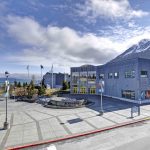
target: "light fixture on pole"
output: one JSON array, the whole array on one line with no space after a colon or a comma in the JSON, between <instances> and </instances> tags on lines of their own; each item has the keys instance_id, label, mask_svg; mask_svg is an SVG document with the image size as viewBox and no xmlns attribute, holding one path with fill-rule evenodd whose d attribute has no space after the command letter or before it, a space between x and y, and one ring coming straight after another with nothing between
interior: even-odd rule
<instances>
[{"instance_id":1,"label":"light fixture on pole","mask_svg":"<svg viewBox=\"0 0 150 150\"><path fill-rule=\"evenodd\" d=\"M9 74L6 70L5 75L6 79L5 84L5 88L6 96L5 94L6 100L6 113L4 125L4 129L8 129L9 125L9 124L7 120L7 102L9 94L9 81L8 80Z\"/></svg>"}]
</instances>

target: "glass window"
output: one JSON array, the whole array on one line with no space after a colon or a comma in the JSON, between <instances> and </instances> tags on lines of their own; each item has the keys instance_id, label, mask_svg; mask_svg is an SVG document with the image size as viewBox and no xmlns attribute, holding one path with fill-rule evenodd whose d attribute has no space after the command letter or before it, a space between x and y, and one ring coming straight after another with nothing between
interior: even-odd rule
<instances>
[{"instance_id":1,"label":"glass window","mask_svg":"<svg viewBox=\"0 0 150 150\"><path fill-rule=\"evenodd\" d=\"M104 79L104 74L100 74L99 78L102 79Z\"/></svg>"},{"instance_id":2,"label":"glass window","mask_svg":"<svg viewBox=\"0 0 150 150\"><path fill-rule=\"evenodd\" d=\"M81 87L80 89L80 93L83 94L87 93L86 92L86 87Z\"/></svg>"},{"instance_id":3,"label":"glass window","mask_svg":"<svg viewBox=\"0 0 150 150\"><path fill-rule=\"evenodd\" d=\"M126 71L125 74L125 78L135 78L135 71Z\"/></svg>"},{"instance_id":4,"label":"glass window","mask_svg":"<svg viewBox=\"0 0 150 150\"><path fill-rule=\"evenodd\" d=\"M113 73L108 73L108 77L109 79L113 78Z\"/></svg>"},{"instance_id":5,"label":"glass window","mask_svg":"<svg viewBox=\"0 0 150 150\"><path fill-rule=\"evenodd\" d=\"M90 90L90 94L95 94L96 92L96 88L95 87L91 87Z\"/></svg>"},{"instance_id":6,"label":"glass window","mask_svg":"<svg viewBox=\"0 0 150 150\"><path fill-rule=\"evenodd\" d=\"M148 77L148 72L146 71L141 71L141 77L146 78Z\"/></svg>"},{"instance_id":7,"label":"glass window","mask_svg":"<svg viewBox=\"0 0 150 150\"><path fill-rule=\"evenodd\" d=\"M119 78L119 72L115 72L114 74L114 78Z\"/></svg>"},{"instance_id":8,"label":"glass window","mask_svg":"<svg viewBox=\"0 0 150 150\"><path fill-rule=\"evenodd\" d=\"M73 88L73 93L76 94L78 93L78 88L76 87Z\"/></svg>"},{"instance_id":9,"label":"glass window","mask_svg":"<svg viewBox=\"0 0 150 150\"><path fill-rule=\"evenodd\" d=\"M71 77L73 85L74 84L78 84L79 80L79 72L72 72L72 76Z\"/></svg>"},{"instance_id":10,"label":"glass window","mask_svg":"<svg viewBox=\"0 0 150 150\"><path fill-rule=\"evenodd\" d=\"M135 91L127 90L122 90L122 97L125 98L135 100Z\"/></svg>"},{"instance_id":11,"label":"glass window","mask_svg":"<svg viewBox=\"0 0 150 150\"><path fill-rule=\"evenodd\" d=\"M96 71L88 71L88 84L95 84L96 80Z\"/></svg>"}]
</instances>

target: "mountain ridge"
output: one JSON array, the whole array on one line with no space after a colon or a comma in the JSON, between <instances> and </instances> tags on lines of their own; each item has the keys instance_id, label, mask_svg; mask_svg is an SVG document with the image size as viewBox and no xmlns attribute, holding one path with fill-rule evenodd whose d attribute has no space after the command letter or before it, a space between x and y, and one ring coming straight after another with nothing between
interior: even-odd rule
<instances>
[{"instance_id":1,"label":"mountain ridge","mask_svg":"<svg viewBox=\"0 0 150 150\"><path fill-rule=\"evenodd\" d=\"M126 50L121 54L109 62L108 63L120 61L128 59L139 58L141 58L150 59L150 39L144 39L140 40L137 44L132 45L131 47Z\"/></svg>"}]
</instances>

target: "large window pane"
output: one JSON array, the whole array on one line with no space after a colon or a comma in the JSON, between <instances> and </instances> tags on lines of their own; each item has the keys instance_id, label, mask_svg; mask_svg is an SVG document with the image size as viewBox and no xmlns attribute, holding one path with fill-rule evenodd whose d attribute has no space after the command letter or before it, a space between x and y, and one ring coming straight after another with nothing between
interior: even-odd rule
<instances>
[{"instance_id":1,"label":"large window pane","mask_svg":"<svg viewBox=\"0 0 150 150\"><path fill-rule=\"evenodd\" d=\"M108 73L108 79L114 78L113 77L113 73Z\"/></svg>"},{"instance_id":2,"label":"large window pane","mask_svg":"<svg viewBox=\"0 0 150 150\"><path fill-rule=\"evenodd\" d=\"M122 97L125 98L135 100L135 91L127 90L122 90Z\"/></svg>"},{"instance_id":3,"label":"large window pane","mask_svg":"<svg viewBox=\"0 0 150 150\"><path fill-rule=\"evenodd\" d=\"M135 71L126 71L125 74L125 78L135 78Z\"/></svg>"},{"instance_id":4,"label":"large window pane","mask_svg":"<svg viewBox=\"0 0 150 150\"><path fill-rule=\"evenodd\" d=\"M148 77L148 72L146 71L141 71L141 77L146 78Z\"/></svg>"},{"instance_id":5,"label":"large window pane","mask_svg":"<svg viewBox=\"0 0 150 150\"><path fill-rule=\"evenodd\" d=\"M100 74L99 79L104 79L104 74Z\"/></svg>"},{"instance_id":6,"label":"large window pane","mask_svg":"<svg viewBox=\"0 0 150 150\"><path fill-rule=\"evenodd\" d=\"M114 74L114 78L119 78L119 72L115 72Z\"/></svg>"}]
</instances>

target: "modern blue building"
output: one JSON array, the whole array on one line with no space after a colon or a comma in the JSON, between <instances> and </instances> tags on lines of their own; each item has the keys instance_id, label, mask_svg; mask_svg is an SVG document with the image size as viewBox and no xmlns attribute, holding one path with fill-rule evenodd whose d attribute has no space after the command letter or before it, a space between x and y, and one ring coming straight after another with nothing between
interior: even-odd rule
<instances>
[{"instance_id":1,"label":"modern blue building","mask_svg":"<svg viewBox=\"0 0 150 150\"><path fill-rule=\"evenodd\" d=\"M43 76L44 82L44 83L47 87L52 88L62 88L62 84L64 80L65 81L70 82L70 78L68 74L60 73L53 73L53 74L49 72L48 72Z\"/></svg>"},{"instance_id":2,"label":"modern blue building","mask_svg":"<svg viewBox=\"0 0 150 150\"><path fill-rule=\"evenodd\" d=\"M138 101L145 102L150 101L150 40L145 39L141 41L136 45L134 45L116 58L105 64L100 66L93 66L93 70L96 75L96 78L94 79L94 83L92 87L95 87L95 92L91 93L88 89L89 89L88 76L88 72L91 72L90 65L73 68L71 68L71 91L72 93L85 94L85 93L90 94L99 94L99 90L100 88L99 84L101 80L103 80L105 84L104 89L104 95L117 98L124 100L131 101ZM87 77L85 75L85 81L86 81L84 85L85 92L82 92L82 75L84 71L83 71L85 68ZM78 72L78 77L76 82L79 83L75 85L73 82L74 76L76 73L74 72ZM76 86L77 91L74 91L74 90Z\"/></svg>"}]
</instances>

